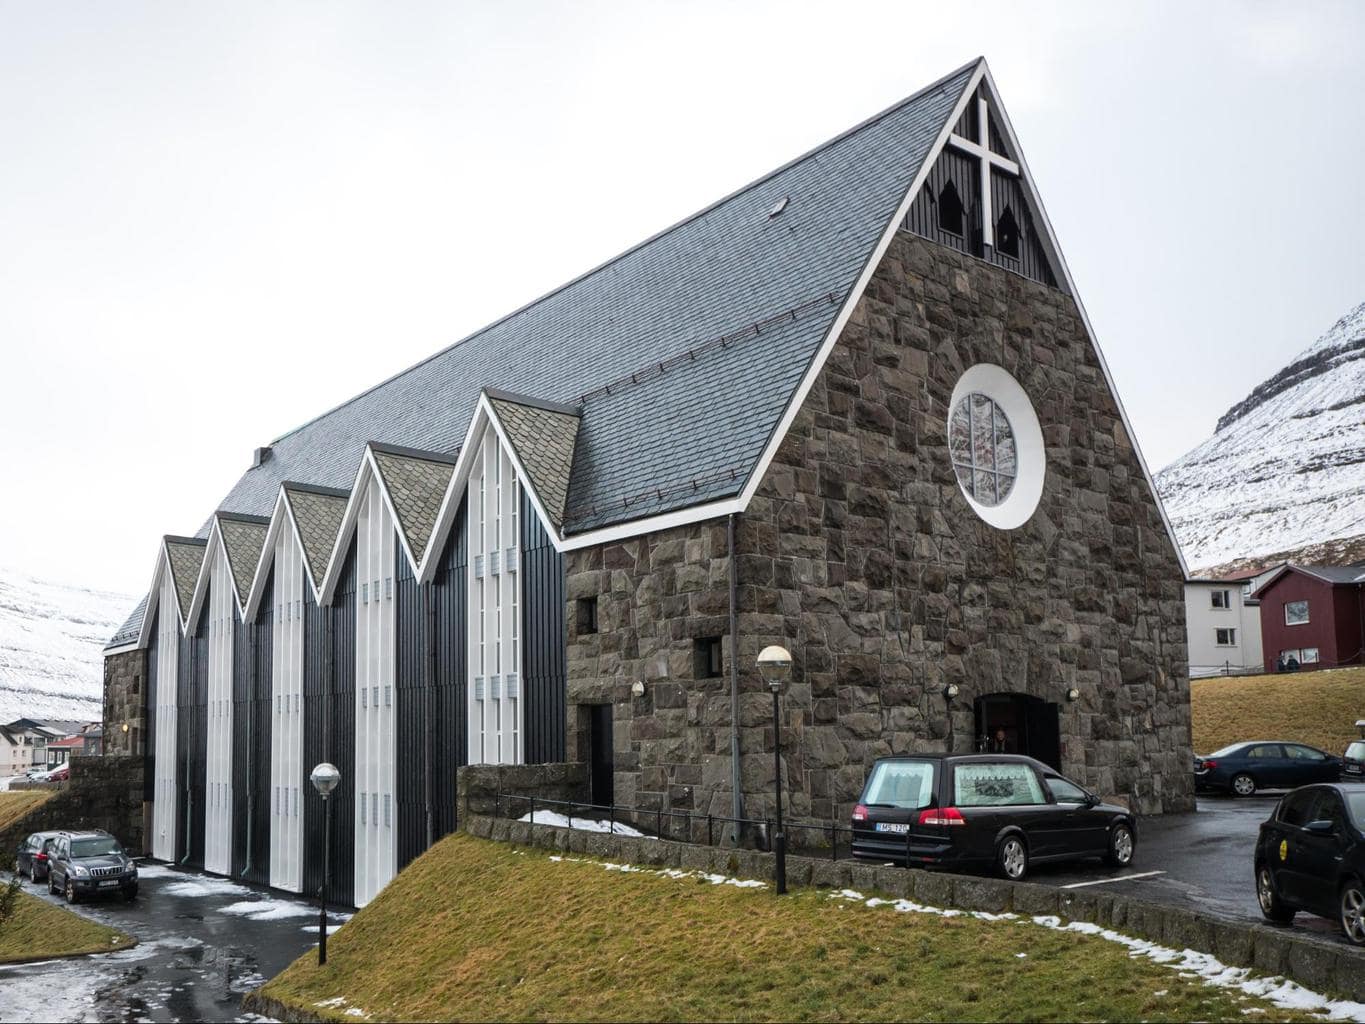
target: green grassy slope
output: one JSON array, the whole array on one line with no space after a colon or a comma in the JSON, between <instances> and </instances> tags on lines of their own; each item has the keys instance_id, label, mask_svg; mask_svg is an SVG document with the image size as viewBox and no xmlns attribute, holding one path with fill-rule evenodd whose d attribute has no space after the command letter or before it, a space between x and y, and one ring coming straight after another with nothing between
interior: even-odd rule
<instances>
[{"instance_id":1,"label":"green grassy slope","mask_svg":"<svg viewBox=\"0 0 1365 1024\"><path fill-rule=\"evenodd\" d=\"M66 909L21 892L13 916L0 924L0 963L68 955L114 951L134 946L134 940L121 932L78 915Z\"/></svg>"},{"instance_id":2,"label":"green grassy slope","mask_svg":"<svg viewBox=\"0 0 1365 1024\"><path fill-rule=\"evenodd\" d=\"M1046 929L1027 921L991 921L871 908L810 889L777 898L771 892L648 871L609 870L598 862L553 859L545 854L455 834L417 860L329 941L329 964L321 969L310 951L261 990L295 1011L336 1020L937 1020L1224 1020L1295 1019L1257 1000L1204 985L1101 939Z\"/></svg>"},{"instance_id":3,"label":"green grassy slope","mask_svg":"<svg viewBox=\"0 0 1365 1024\"><path fill-rule=\"evenodd\" d=\"M1340 756L1349 742L1358 737L1354 722L1365 717L1365 667L1253 676L1200 679L1191 682L1193 749L1203 755L1235 742L1260 739L1303 742Z\"/></svg>"}]
</instances>

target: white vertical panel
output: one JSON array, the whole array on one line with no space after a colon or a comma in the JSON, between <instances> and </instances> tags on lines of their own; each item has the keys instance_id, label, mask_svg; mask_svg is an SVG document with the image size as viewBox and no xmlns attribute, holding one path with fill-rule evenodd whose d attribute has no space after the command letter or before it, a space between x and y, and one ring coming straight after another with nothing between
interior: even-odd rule
<instances>
[{"instance_id":1,"label":"white vertical panel","mask_svg":"<svg viewBox=\"0 0 1365 1024\"><path fill-rule=\"evenodd\" d=\"M470 763L522 763L521 696L520 580L519 487L511 461L492 429L485 432L468 483L469 612L468 749Z\"/></svg>"},{"instance_id":2,"label":"white vertical panel","mask_svg":"<svg viewBox=\"0 0 1365 1024\"><path fill-rule=\"evenodd\" d=\"M274 556L275 573L272 666L271 802L270 885L296 893L302 889L302 710L304 573L301 551L290 528L280 531Z\"/></svg>"},{"instance_id":3,"label":"white vertical panel","mask_svg":"<svg viewBox=\"0 0 1365 1024\"><path fill-rule=\"evenodd\" d=\"M354 898L357 906L364 906L396 873L396 829L395 767L396 745L394 706L395 648L395 579L397 543L395 525L377 485L371 479L362 492L356 530L357 618L356 641L355 746L356 781Z\"/></svg>"},{"instance_id":4,"label":"white vertical panel","mask_svg":"<svg viewBox=\"0 0 1365 1024\"><path fill-rule=\"evenodd\" d=\"M163 570L158 599L158 631L155 766L152 849L154 857L167 861L176 860L177 755L178 712L177 687L180 631L176 593L171 571L168 564Z\"/></svg>"},{"instance_id":5,"label":"white vertical panel","mask_svg":"<svg viewBox=\"0 0 1365 1024\"><path fill-rule=\"evenodd\" d=\"M209 655L207 689L206 783L205 804L205 870L225 875L231 874L232 838L232 802L231 798L233 703L233 640L236 612L229 566L222 544L218 542L211 568L209 599Z\"/></svg>"}]
</instances>

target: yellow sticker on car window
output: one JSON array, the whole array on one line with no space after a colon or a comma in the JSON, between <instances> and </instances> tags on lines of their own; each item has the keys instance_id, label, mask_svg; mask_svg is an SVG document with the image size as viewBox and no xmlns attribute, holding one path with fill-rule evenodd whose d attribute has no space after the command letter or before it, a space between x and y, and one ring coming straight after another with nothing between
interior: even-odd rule
<instances>
[{"instance_id":1,"label":"yellow sticker on car window","mask_svg":"<svg viewBox=\"0 0 1365 1024\"><path fill-rule=\"evenodd\" d=\"M1287 860L1288 845L1286 840L1282 840L1279 847L1279 855L1282 862Z\"/></svg>"}]
</instances>

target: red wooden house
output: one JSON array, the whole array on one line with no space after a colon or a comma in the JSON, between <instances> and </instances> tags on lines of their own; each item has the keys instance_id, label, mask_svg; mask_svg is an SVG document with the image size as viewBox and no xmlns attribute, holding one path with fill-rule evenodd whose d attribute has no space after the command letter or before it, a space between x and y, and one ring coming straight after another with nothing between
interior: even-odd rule
<instances>
[{"instance_id":1,"label":"red wooden house","mask_svg":"<svg viewBox=\"0 0 1365 1024\"><path fill-rule=\"evenodd\" d=\"M1255 591L1260 607L1264 662L1267 672L1297 667L1312 668L1365 664L1365 566L1347 567L1323 567L1286 564Z\"/></svg>"}]
</instances>

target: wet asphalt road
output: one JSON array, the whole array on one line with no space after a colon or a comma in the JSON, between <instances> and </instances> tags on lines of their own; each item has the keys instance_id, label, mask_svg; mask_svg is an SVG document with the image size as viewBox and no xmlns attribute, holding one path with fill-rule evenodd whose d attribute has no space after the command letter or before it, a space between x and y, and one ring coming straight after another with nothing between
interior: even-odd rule
<instances>
[{"instance_id":1,"label":"wet asphalt road","mask_svg":"<svg viewBox=\"0 0 1365 1024\"><path fill-rule=\"evenodd\" d=\"M1139 820L1137 854L1128 869L1114 870L1093 862L1078 865L1040 866L1032 873L1032 881L1059 886L1082 886L1091 891L1112 892L1183 907L1226 918L1262 922L1253 879L1254 848L1260 824L1269 817L1282 793L1259 794L1248 798L1199 796L1197 812ZM1335 922L1300 913L1291 927L1346 945ZM1148 876L1121 880L1134 874Z\"/></svg>"},{"instance_id":2,"label":"wet asphalt road","mask_svg":"<svg viewBox=\"0 0 1365 1024\"><path fill-rule=\"evenodd\" d=\"M89 1022L262 1020L240 1012L240 996L274 975L317 942L317 907L292 896L234 884L223 879L156 866L140 866L140 895L131 905L118 898L77 904L75 911L137 937L139 946L114 954L0 967L0 1021L82 1021ZM45 900L60 902L41 882L24 890Z\"/></svg>"}]
</instances>

